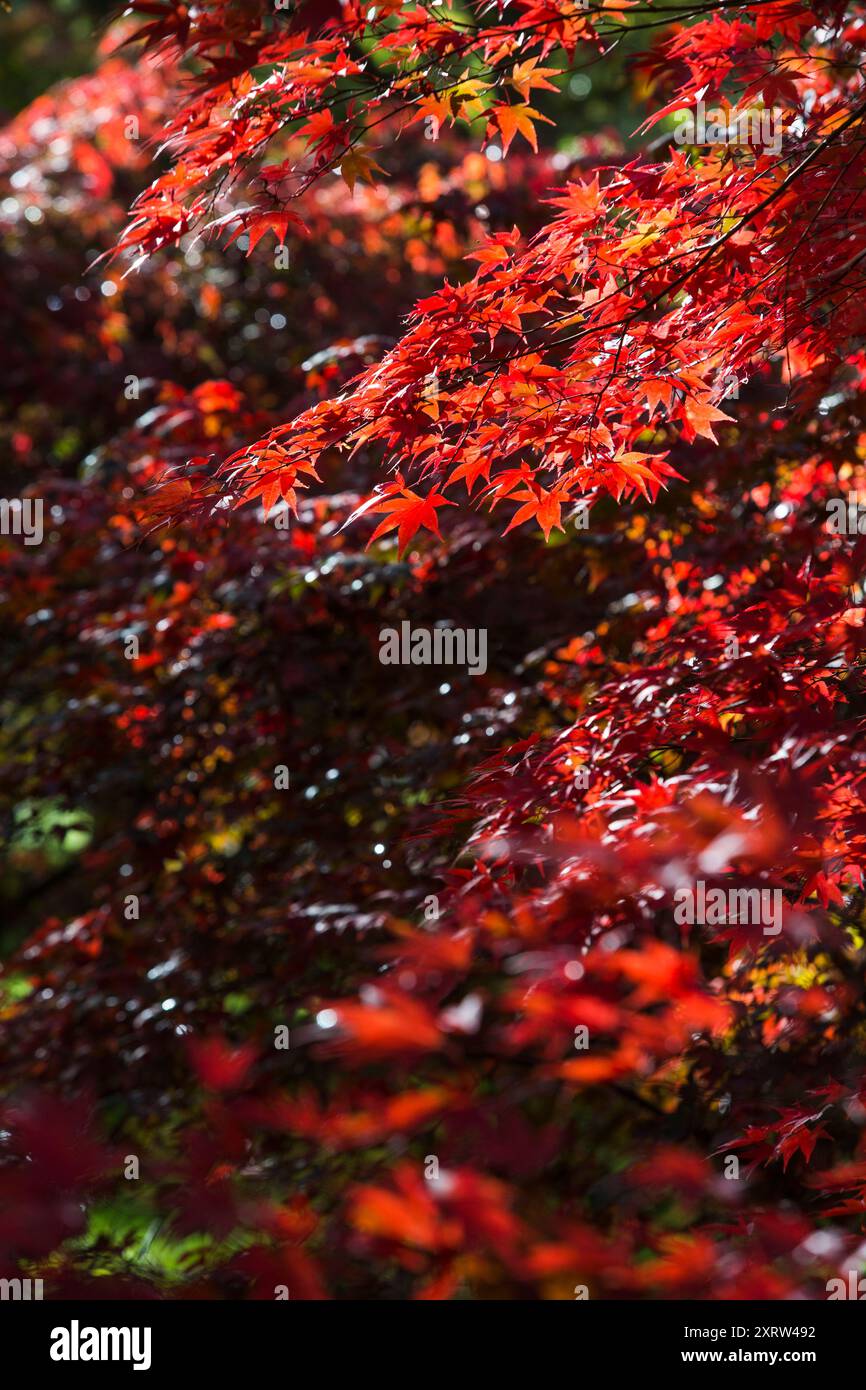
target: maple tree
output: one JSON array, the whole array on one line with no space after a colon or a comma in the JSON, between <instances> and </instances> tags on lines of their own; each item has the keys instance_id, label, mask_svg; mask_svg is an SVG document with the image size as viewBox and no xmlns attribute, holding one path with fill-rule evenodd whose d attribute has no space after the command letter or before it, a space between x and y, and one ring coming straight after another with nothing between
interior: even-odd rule
<instances>
[{"instance_id":1,"label":"maple tree","mask_svg":"<svg viewBox=\"0 0 866 1390\"><path fill-rule=\"evenodd\" d=\"M10 388L0 426L22 486L50 509L42 546L2 537L4 621L15 637L4 663L4 939L0 1271L50 1269L51 1294L295 1298L825 1298L829 1280L861 1266L866 1179L864 1021L863 533L829 526L828 505L866 487L866 365L861 344L864 12L859 4L474 3L461 6L134 0L91 73L43 94L0 133L5 307L28 327L3 342ZM621 41L648 123L625 145L612 124L556 148L571 73L615 64ZM490 634L485 673L380 664L380 633L404 622L460 625ZM676 114L709 97L729 110L773 112L779 143L677 143ZM779 932L739 919L680 921L676 891L697 883L781 895Z\"/></svg>"}]
</instances>

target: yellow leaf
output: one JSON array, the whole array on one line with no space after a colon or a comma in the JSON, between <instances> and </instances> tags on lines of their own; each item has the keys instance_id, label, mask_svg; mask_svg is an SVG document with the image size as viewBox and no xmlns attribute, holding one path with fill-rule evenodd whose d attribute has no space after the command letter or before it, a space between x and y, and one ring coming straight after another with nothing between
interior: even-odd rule
<instances>
[{"instance_id":1,"label":"yellow leaf","mask_svg":"<svg viewBox=\"0 0 866 1390\"><path fill-rule=\"evenodd\" d=\"M339 172L352 193L356 182L359 178L370 183L375 183L374 170L384 174L384 170L374 161L370 155L360 150L354 150L347 153L342 159Z\"/></svg>"}]
</instances>

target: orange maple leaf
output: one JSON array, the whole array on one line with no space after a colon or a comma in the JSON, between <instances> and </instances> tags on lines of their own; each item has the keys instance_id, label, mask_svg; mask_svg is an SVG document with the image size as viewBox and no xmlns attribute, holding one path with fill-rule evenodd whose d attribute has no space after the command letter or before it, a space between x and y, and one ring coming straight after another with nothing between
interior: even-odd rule
<instances>
[{"instance_id":1,"label":"orange maple leaf","mask_svg":"<svg viewBox=\"0 0 866 1390\"><path fill-rule=\"evenodd\" d=\"M339 172L353 194L356 183L359 178L372 184L375 182L374 171L384 174L384 170L375 162L370 154L359 149L349 151L343 156L339 168Z\"/></svg>"},{"instance_id":2,"label":"orange maple leaf","mask_svg":"<svg viewBox=\"0 0 866 1390\"><path fill-rule=\"evenodd\" d=\"M536 153L538 149L536 133L533 118L553 125L552 121L526 104L498 105L494 108L493 114L503 137L503 152L507 153L513 139L517 133L522 134Z\"/></svg>"},{"instance_id":3,"label":"orange maple leaf","mask_svg":"<svg viewBox=\"0 0 866 1390\"><path fill-rule=\"evenodd\" d=\"M539 58L535 57L524 62L514 65L510 81L519 93L525 103L528 99L531 87L542 88L556 92L558 87L546 79L551 75L556 74L561 76L559 69L538 67Z\"/></svg>"},{"instance_id":4,"label":"orange maple leaf","mask_svg":"<svg viewBox=\"0 0 866 1390\"><path fill-rule=\"evenodd\" d=\"M547 541L553 528L564 531L561 521L561 509L563 501L568 501L567 494L559 489L546 490L535 483L530 488L514 493L509 500L520 500L527 499L514 516L503 534L507 534L513 528L533 516L537 519Z\"/></svg>"},{"instance_id":5,"label":"orange maple leaf","mask_svg":"<svg viewBox=\"0 0 866 1390\"><path fill-rule=\"evenodd\" d=\"M375 512L387 512L391 513L376 529L370 539L369 546L382 536L397 528L399 550L402 555L417 531L423 527L439 537L440 533L436 508L444 505L453 506L457 504L435 491L424 497L403 486L400 496L377 502L365 509Z\"/></svg>"},{"instance_id":6,"label":"orange maple leaf","mask_svg":"<svg viewBox=\"0 0 866 1390\"><path fill-rule=\"evenodd\" d=\"M712 429L712 422L719 420L732 421L732 417L712 406L708 400L686 396L683 405L683 410L687 424L685 435L688 443L695 435L701 435L716 443L717 441Z\"/></svg>"}]
</instances>

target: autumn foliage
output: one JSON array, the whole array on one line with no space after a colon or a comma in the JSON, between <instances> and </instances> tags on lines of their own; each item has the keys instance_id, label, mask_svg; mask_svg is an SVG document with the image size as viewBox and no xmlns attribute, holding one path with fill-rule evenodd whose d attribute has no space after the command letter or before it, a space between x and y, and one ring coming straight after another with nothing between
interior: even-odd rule
<instances>
[{"instance_id":1,"label":"autumn foliage","mask_svg":"<svg viewBox=\"0 0 866 1390\"><path fill-rule=\"evenodd\" d=\"M0 1273L39 1272L52 1296L250 1298L509 1299L825 1299L828 1280L861 1267L866 1207L866 687L866 536L829 525L830 503L866 494L865 8L859 2L655 5L649 0L503 0L449 4L135 0L104 36L91 73L50 89L0 130L5 493L45 499L44 543L0 537L3 661ZM380 663L380 633L405 623L486 630L487 671ZM683 923L677 890L697 884L782 894L781 931L740 920ZM695 144L675 139L676 114L698 103L772 113L781 142ZM638 130L626 138L613 118L575 132L568 79L619 65Z\"/></svg>"}]
</instances>

